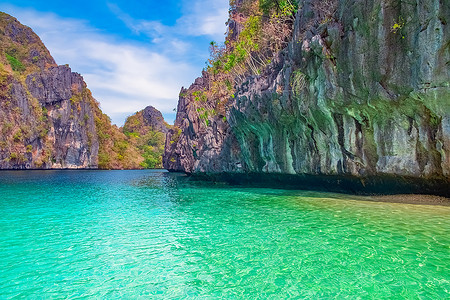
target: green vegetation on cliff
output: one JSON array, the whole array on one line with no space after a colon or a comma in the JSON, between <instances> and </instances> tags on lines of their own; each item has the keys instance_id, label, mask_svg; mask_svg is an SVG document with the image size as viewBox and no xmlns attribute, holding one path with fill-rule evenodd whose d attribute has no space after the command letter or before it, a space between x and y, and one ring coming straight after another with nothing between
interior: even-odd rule
<instances>
[{"instance_id":1,"label":"green vegetation on cliff","mask_svg":"<svg viewBox=\"0 0 450 300\"><path fill-rule=\"evenodd\" d=\"M127 136L129 141L138 151L143 160L140 164L141 167L146 168L162 168L162 155L164 151L165 136L165 132L158 130L154 126L148 125L144 117L144 111L140 111L135 114L127 118L126 122L123 128L123 132ZM162 126L169 128L170 126L161 119Z\"/></svg>"},{"instance_id":2,"label":"green vegetation on cliff","mask_svg":"<svg viewBox=\"0 0 450 300\"><path fill-rule=\"evenodd\" d=\"M257 0L231 0L228 38L222 47L212 42L209 66L195 82L181 93L175 125L178 130L171 130L167 139L164 166L170 170L192 173L262 173L325 176L355 176L363 185L378 184L391 175L407 182L410 178L419 179L432 191L433 181L439 189L448 184L450 173L450 112L449 71L450 49L448 25L449 6L437 1L427 0L415 2L376 0L372 1L342 0L301 0L293 2Z\"/></svg>"},{"instance_id":3,"label":"green vegetation on cliff","mask_svg":"<svg viewBox=\"0 0 450 300\"><path fill-rule=\"evenodd\" d=\"M38 37L34 34L30 28L20 25L16 19L0 11L0 136L0 166L15 165L25 165L32 159L35 167L42 167L47 163L51 163L53 147L51 142L47 135L50 129L46 107L41 105L37 99L24 89L26 76L41 69L45 66L55 66L54 61ZM39 149L30 145L38 139L40 145Z\"/></svg>"},{"instance_id":4,"label":"green vegetation on cliff","mask_svg":"<svg viewBox=\"0 0 450 300\"><path fill-rule=\"evenodd\" d=\"M137 123L133 130L139 133L139 137L124 133L121 128L111 124L110 118L101 111L99 104L93 97L81 75L72 72L68 66L57 66L50 54L36 34L28 27L21 24L14 18L4 13L0 14L0 168L6 169L65 168L137 169L136 168L161 167L161 154L165 137L163 133L149 130L143 123L141 129Z\"/></svg>"},{"instance_id":5,"label":"green vegetation on cliff","mask_svg":"<svg viewBox=\"0 0 450 300\"><path fill-rule=\"evenodd\" d=\"M217 117L226 122L225 114L230 101L234 98L235 87L243 83L248 76L259 75L270 65L274 57L286 46L291 35L297 5L295 1L286 0L280 1L268 1L248 0L236 5L236 1L232 0L230 4L230 17L229 22L236 24L234 28L230 28L225 42L222 46L214 42L210 42L210 56L204 79L208 81L208 86L202 90L193 92L188 96L194 98L199 116L207 127L211 123L210 119ZM212 106L206 104L206 98L213 102Z\"/></svg>"},{"instance_id":6,"label":"green vegetation on cliff","mask_svg":"<svg viewBox=\"0 0 450 300\"><path fill-rule=\"evenodd\" d=\"M36 34L28 27L21 24L14 18L6 13L0 12L0 51L2 54L0 60L9 68L25 75L41 70L46 67L56 66L56 64L49 52Z\"/></svg>"}]
</instances>

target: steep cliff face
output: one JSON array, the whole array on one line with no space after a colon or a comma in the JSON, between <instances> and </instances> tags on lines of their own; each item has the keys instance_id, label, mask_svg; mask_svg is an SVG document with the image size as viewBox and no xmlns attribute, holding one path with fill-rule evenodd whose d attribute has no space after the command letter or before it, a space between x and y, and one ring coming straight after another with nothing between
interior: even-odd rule
<instances>
[{"instance_id":1,"label":"steep cliff face","mask_svg":"<svg viewBox=\"0 0 450 300\"><path fill-rule=\"evenodd\" d=\"M170 127L165 121L163 117L162 113L152 106L147 106L142 112L142 116L144 125L146 126L150 126L153 130L161 132L165 134L167 133Z\"/></svg>"},{"instance_id":2,"label":"steep cliff face","mask_svg":"<svg viewBox=\"0 0 450 300\"><path fill-rule=\"evenodd\" d=\"M33 73L27 76L25 82L31 97L35 98L43 108L43 118L47 118L47 125L48 131L44 139L51 144L51 168L96 168L99 144L95 124L95 111L94 109L97 104L90 93L83 79L79 74L71 72L70 68L66 66L57 66L37 73ZM38 144L36 148L39 149Z\"/></svg>"},{"instance_id":3,"label":"steep cliff face","mask_svg":"<svg viewBox=\"0 0 450 300\"><path fill-rule=\"evenodd\" d=\"M94 121L94 107L97 105L87 89L82 77L66 66L57 66L38 36L29 28L20 24L16 19L6 14L0 13L0 53L1 90L0 105L0 168L6 169L53 168L97 168L98 141Z\"/></svg>"},{"instance_id":4,"label":"steep cliff face","mask_svg":"<svg viewBox=\"0 0 450 300\"><path fill-rule=\"evenodd\" d=\"M235 172L240 161L240 148L231 130L224 113L208 114L208 112L212 112L216 106L214 102L206 99L202 93L209 88L211 78L207 72L203 72L203 76L196 79L189 89L182 89L180 93L180 98L178 103L176 120L173 128L169 130L166 139L163 160L164 167L170 171L180 171L189 173L204 172ZM199 97L204 98L199 100Z\"/></svg>"},{"instance_id":5,"label":"steep cliff face","mask_svg":"<svg viewBox=\"0 0 450 300\"><path fill-rule=\"evenodd\" d=\"M407 2L397 0L351 1L331 1L300 0L289 44L274 56L269 65L258 75L247 74L246 79L237 84L233 97L227 100L226 113L207 116L207 123L197 110L193 92L211 88L207 73L187 90L182 90L174 129L168 134L163 165L169 170L193 173L262 173L354 176L358 178L390 176L436 180L442 184L448 184L450 176L450 44L449 35L450 7L443 1L432 0ZM203 107L216 107L217 99L208 99Z\"/></svg>"},{"instance_id":6,"label":"steep cliff face","mask_svg":"<svg viewBox=\"0 0 450 300\"><path fill-rule=\"evenodd\" d=\"M0 169L72 169L85 168L120 169L161 168L165 137L170 127L164 120L161 112L150 106L128 118L123 129L112 124L109 117L103 113L80 74L73 73L68 66L57 66L49 52L36 34L29 28L21 24L13 17L0 12Z\"/></svg>"}]
</instances>

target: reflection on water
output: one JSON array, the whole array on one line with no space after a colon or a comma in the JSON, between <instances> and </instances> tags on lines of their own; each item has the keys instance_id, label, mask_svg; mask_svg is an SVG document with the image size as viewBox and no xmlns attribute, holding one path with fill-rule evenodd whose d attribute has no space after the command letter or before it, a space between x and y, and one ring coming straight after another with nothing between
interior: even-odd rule
<instances>
[{"instance_id":1,"label":"reflection on water","mask_svg":"<svg viewBox=\"0 0 450 300\"><path fill-rule=\"evenodd\" d=\"M232 187L219 184L193 182L181 174L172 174L162 171L37 171L33 172L0 172L0 293L1 297L91 297L102 298L111 297L134 298L141 296L156 298L327 298L331 297L346 298L449 298L450 264L448 257L450 244L450 207L361 201L362 197L318 192Z\"/></svg>"}]
</instances>

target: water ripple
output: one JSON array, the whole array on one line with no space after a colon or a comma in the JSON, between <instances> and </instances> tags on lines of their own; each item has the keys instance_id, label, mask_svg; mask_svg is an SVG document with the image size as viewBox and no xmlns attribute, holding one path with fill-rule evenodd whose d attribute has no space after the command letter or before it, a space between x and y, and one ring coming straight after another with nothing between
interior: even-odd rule
<instances>
[{"instance_id":1,"label":"water ripple","mask_svg":"<svg viewBox=\"0 0 450 300\"><path fill-rule=\"evenodd\" d=\"M267 299L294 298L310 299L327 298L408 298L442 299L450 297L450 207L367 202L351 196L312 192L263 189L235 188L190 182L185 176L159 171L51 171L47 172L0 172L0 298L112 298L201 299L224 298Z\"/></svg>"}]
</instances>

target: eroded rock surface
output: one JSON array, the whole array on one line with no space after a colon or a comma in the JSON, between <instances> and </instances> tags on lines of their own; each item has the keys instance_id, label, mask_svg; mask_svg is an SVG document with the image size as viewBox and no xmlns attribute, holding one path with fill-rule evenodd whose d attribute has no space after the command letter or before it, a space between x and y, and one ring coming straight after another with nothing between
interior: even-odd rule
<instances>
[{"instance_id":1,"label":"eroded rock surface","mask_svg":"<svg viewBox=\"0 0 450 300\"><path fill-rule=\"evenodd\" d=\"M150 126L155 130L161 132L165 134L168 132L168 127L166 122L165 121L161 112L152 106L147 106L143 111L143 117L144 123L146 126Z\"/></svg>"},{"instance_id":2,"label":"eroded rock surface","mask_svg":"<svg viewBox=\"0 0 450 300\"><path fill-rule=\"evenodd\" d=\"M381 178L386 175L403 180L409 178L428 180L441 187L450 181L450 48L449 33L450 7L442 1L431 0L410 2L385 0L365 1L327 1L336 5L333 18L324 19L315 1L300 1L291 42L261 75L248 77L246 82L238 87L225 116L210 116L206 125L195 108L192 92L209 87L207 73L181 94L175 126L168 134L163 166L170 170L198 174L202 173L271 174L350 176L357 178ZM207 105L214 106L213 99L208 99Z\"/></svg>"},{"instance_id":3,"label":"eroded rock surface","mask_svg":"<svg viewBox=\"0 0 450 300\"><path fill-rule=\"evenodd\" d=\"M73 73L68 66L57 66L47 50L38 37L31 29L21 24L14 18L1 12L0 16L1 34L0 83L1 87L0 104L0 128L1 132L0 147L0 169L69 168L96 168L98 163L98 152L99 146L95 122L95 112L99 110L97 104L91 95L82 77L78 73Z\"/></svg>"}]
</instances>

